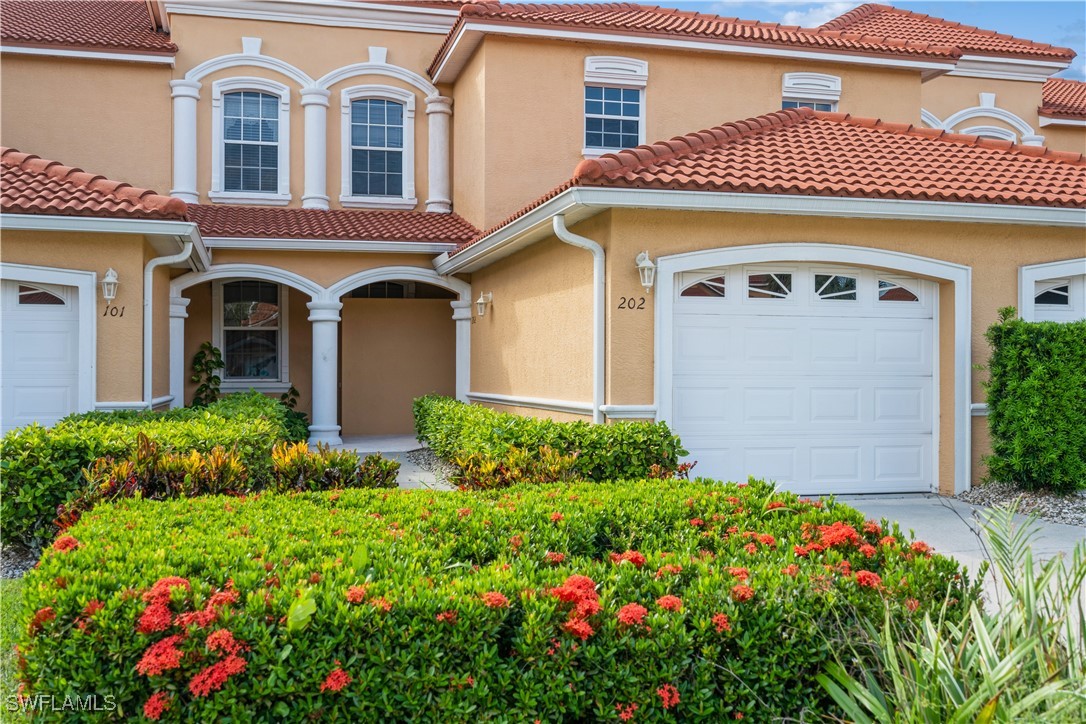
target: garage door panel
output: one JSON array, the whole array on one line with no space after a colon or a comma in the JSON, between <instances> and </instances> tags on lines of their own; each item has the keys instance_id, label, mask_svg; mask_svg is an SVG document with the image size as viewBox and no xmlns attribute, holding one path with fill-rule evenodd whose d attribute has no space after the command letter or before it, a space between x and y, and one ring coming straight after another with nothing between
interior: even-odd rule
<instances>
[{"instance_id":1,"label":"garage door panel","mask_svg":"<svg viewBox=\"0 0 1086 724\"><path fill-rule=\"evenodd\" d=\"M782 303L731 298L714 305L678 303L674 317L670 422L697 464L697 475L743 480L750 476L771 478L792 489L808 493L930 490L934 476L932 457L934 324L930 297L910 308L877 302L877 274L857 270L861 283L856 304L835 306L811 294L798 294ZM796 281L813 272L810 266L792 265ZM917 279L915 287L930 295L932 289Z\"/></svg>"},{"instance_id":2,"label":"garage door panel","mask_svg":"<svg viewBox=\"0 0 1086 724\"><path fill-rule=\"evenodd\" d=\"M42 329L15 329L5 336L4 345L4 369L25 369L37 372L68 371L77 363L77 348L75 335L71 333L70 324L51 322Z\"/></svg>"}]
</instances>

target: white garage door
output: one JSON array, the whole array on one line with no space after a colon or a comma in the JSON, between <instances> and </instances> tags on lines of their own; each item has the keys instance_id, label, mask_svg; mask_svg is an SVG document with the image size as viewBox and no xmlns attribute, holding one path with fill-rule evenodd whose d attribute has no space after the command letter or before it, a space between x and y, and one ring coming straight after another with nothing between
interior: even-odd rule
<instances>
[{"instance_id":1,"label":"white garage door","mask_svg":"<svg viewBox=\"0 0 1086 724\"><path fill-rule=\"evenodd\" d=\"M77 291L75 287L35 284L4 280L0 289L2 353L0 414L3 431L35 422L48 425L77 410L78 404L78 308L76 302Z\"/></svg>"},{"instance_id":2,"label":"white garage door","mask_svg":"<svg viewBox=\"0 0 1086 724\"><path fill-rule=\"evenodd\" d=\"M933 482L933 287L930 283L864 269L803 264L725 267L682 273L676 281L671 423L698 464L694 472L700 476L742 481L752 476L775 480L784 487L804 494L929 491Z\"/></svg>"}]
</instances>

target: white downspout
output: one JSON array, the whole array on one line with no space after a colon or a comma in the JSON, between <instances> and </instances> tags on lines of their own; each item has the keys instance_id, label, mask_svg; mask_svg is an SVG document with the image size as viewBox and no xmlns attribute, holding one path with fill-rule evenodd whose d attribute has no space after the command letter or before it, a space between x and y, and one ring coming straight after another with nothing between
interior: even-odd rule
<instances>
[{"instance_id":1,"label":"white downspout","mask_svg":"<svg viewBox=\"0 0 1086 724\"><path fill-rule=\"evenodd\" d=\"M142 402L145 409L153 409L153 389L152 384L153 362L153 327L152 323L153 301L153 273L160 266L173 264L185 261L190 257L194 248L194 242L190 239L184 242L182 249L178 254L169 256L152 258L145 266L144 275L143 330L143 389Z\"/></svg>"},{"instance_id":2,"label":"white downspout","mask_svg":"<svg viewBox=\"0 0 1086 724\"><path fill-rule=\"evenodd\" d=\"M565 225L564 215L558 214L553 217L553 230L558 239L565 243L589 251L593 257L593 397L592 406L593 422L601 423L605 420L602 408L605 402L605 374L606 296L605 251L596 241L571 233Z\"/></svg>"}]
</instances>

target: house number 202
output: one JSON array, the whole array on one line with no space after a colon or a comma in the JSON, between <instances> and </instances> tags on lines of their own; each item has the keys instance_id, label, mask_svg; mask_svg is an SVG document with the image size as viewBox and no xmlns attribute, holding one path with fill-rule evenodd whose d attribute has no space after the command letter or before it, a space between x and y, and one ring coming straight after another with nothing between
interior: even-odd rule
<instances>
[{"instance_id":1,"label":"house number 202","mask_svg":"<svg viewBox=\"0 0 1086 724\"><path fill-rule=\"evenodd\" d=\"M108 317L124 317L125 308L124 306L116 307L118 306L109 306L104 309L102 317L110 316Z\"/></svg>"},{"instance_id":2,"label":"house number 202","mask_svg":"<svg viewBox=\"0 0 1086 724\"><path fill-rule=\"evenodd\" d=\"M620 297L620 302L617 309L640 310L644 310L646 301L645 297L633 298L635 297Z\"/></svg>"}]
</instances>

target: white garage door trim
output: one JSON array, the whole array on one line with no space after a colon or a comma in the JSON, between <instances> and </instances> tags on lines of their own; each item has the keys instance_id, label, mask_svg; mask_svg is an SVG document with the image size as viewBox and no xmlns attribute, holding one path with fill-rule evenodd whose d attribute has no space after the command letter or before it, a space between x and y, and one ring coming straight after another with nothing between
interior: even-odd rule
<instances>
[{"instance_id":1,"label":"white garage door trim","mask_svg":"<svg viewBox=\"0 0 1086 724\"><path fill-rule=\"evenodd\" d=\"M78 328L78 377L77 412L91 411L95 408L96 392L96 304L97 276L95 272L6 263L0 263L0 280L68 286L77 288Z\"/></svg>"},{"instance_id":2,"label":"white garage door trim","mask_svg":"<svg viewBox=\"0 0 1086 724\"><path fill-rule=\"evenodd\" d=\"M1066 320L1060 318L1060 322L1080 317L1086 306L1086 282L1083 277L1086 272L1086 257L1068 260L1024 266L1019 269L1019 316L1026 321L1035 321L1038 315L1035 300L1038 281L1061 278L1068 280L1072 297Z\"/></svg>"},{"instance_id":3,"label":"white garage door trim","mask_svg":"<svg viewBox=\"0 0 1086 724\"><path fill-rule=\"evenodd\" d=\"M752 245L699 251L660 257L657 261L658 270L654 312L656 373L655 378L655 394L658 420L667 422L672 418L673 406L671 382L674 365L673 317L677 274L707 268L771 262L809 262L872 267L953 282L955 316L954 335L954 428L955 434L954 488L956 493L966 491L970 485L971 439L971 268L962 265L904 253L844 245L815 243L781 243ZM939 365L935 363L933 391L933 451L933 488L939 487ZM939 337L938 298L936 297L933 341L937 360Z\"/></svg>"}]
</instances>

